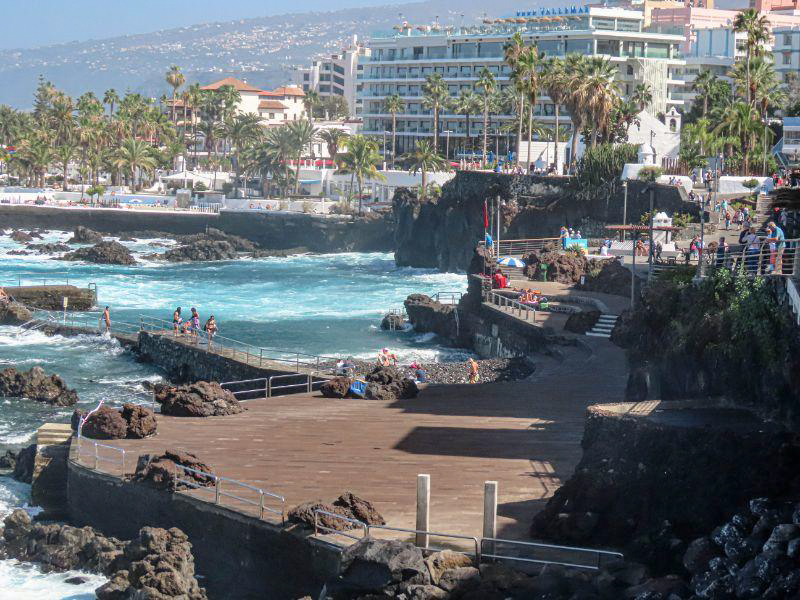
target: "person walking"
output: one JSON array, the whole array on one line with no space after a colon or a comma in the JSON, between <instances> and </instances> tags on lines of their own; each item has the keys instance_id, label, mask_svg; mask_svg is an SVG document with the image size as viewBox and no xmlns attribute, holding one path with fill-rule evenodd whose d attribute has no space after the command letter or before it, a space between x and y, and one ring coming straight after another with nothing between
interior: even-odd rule
<instances>
[{"instance_id":1,"label":"person walking","mask_svg":"<svg viewBox=\"0 0 800 600\"><path fill-rule=\"evenodd\" d=\"M776 225L775 221L770 221L767 226L768 236L767 241L775 245L775 249L774 272L778 274L782 274L782 261L786 243L785 240L785 235L782 229Z\"/></svg>"},{"instance_id":2,"label":"person walking","mask_svg":"<svg viewBox=\"0 0 800 600\"><path fill-rule=\"evenodd\" d=\"M105 308L102 314L102 319L105 324L106 333L110 334L111 330L111 324L110 311L109 306L105 306Z\"/></svg>"},{"instance_id":3,"label":"person walking","mask_svg":"<svg viewBox=\"0 0 800 600\"><path fill-rule=\"evenodd\" d=\"M474 384L478 383L479 379L479 368L477 362L472 358L468 358L468 369L469 383Z\"/></svg>"},{"instance_id":4,"label":"person walking","mask_svg":"<svg viewBox=\"0 0 800 600\"><path fill-rule=\"evenodd\" d=\"M212 341L214 336L217 331L217 324L214 315L210 315L204 326L204 329L207 335L208 345L208 350L211 351L212 347Z\"/></svg>"},{"instance_id":5,"label":"person walking","mask_svg":"<svg viewBox=\"0 0 800 600\"><path fill-rule=\"evenodd\" d=\"M189 326L190 337L196 345L199 340L200 320L196 308L192 307L191 310L191 314Z\"/></svg>"}]
</instances>

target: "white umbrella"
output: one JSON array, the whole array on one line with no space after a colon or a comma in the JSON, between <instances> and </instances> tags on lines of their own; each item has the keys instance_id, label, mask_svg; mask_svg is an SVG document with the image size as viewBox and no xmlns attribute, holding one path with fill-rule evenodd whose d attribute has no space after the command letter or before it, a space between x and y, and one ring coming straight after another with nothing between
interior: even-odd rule
<instances>
[{"instance_id":1,"label":"white umbrella","mask_svg":"<svg viewBox=\"0 0 800 600\"><path fill-rule=\"evenodd\" d=\"M523 268L526 266L523 261L514 257L510 257L501 257L497 259L497 263L502 266L516 267Z\"/></svg>"}]
</instances>

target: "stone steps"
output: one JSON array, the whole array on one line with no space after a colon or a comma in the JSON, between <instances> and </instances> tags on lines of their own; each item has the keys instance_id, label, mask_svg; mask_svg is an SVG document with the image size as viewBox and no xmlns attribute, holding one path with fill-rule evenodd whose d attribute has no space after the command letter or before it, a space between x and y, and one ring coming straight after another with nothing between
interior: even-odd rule
<instances>
[{"instance_id":1,"label":"stone steps","mask_svg":"<svg viewBox=\"0 0 800 600\"><path fill-rule=\"evenodd\" d=\"M597 337L601 337L607 339L609 338L619 316L617 315L605 314L601 314L597 321L592 329L586 332L586 336Z\"/></svg>"}]
</instances>

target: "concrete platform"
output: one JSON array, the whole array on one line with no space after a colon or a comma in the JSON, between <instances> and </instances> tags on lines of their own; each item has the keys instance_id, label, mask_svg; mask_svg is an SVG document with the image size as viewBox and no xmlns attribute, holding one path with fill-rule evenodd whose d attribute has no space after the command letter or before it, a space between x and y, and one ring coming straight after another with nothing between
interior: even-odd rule
<instances>
[{"instance_id":1,"label":"concrete platform","mask_svg":"<svg viewBox=\"0 0 800 600\"><path fill-rule=\"evenodd\" d=\"M220 474L285 496L287 507L318 498L330 502L347 489L375 503L390 525L413 529L415 509L415 481L418 473L431 474L431 530L477 536L481 534L483 485L489 479L499 483L499 536L526 539L531 517L571 473L580 458L585 409L591 404L620 401L627 376L623 352L605 340L590 340L580 347L569 349L565 362L542 358L531 380L483 385L429 385L416 399L392 402L348 399L334 400L314 395L294 395L247 402L248 411L240 415L202 419L158 416L158 435L148 440L115 440L107 443L126 449L127 471L134 469L136 455L172 448L194 452ZM118 473L118 467L101 464L101 470ZM212 498L207 490L191 493ZM251 511L256 508L241 504L242 509Z\"/></svg>"}]
</instances>

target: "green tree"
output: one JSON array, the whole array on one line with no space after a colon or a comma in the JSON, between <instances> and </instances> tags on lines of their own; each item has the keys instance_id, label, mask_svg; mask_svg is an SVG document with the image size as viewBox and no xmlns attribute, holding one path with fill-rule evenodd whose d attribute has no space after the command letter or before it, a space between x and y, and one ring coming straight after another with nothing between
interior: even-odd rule
<instances>
[{"instance_id":1,"label":"green tree","mask_svg":"<svg viewBox=\"0 0 800 600\"><path fill-rule=\"evenodd\" d=\"M418 143L414 149L402 157L404 161L407 165L411 174L421 173L421 200L425 200L427 192L427 174L430 172L445 171L449 170L449 165L446 159L439 155L431 144L424 140Z\"/></svg>"},{"instance_id":2,"label":"green tree","mask_svg":"<svg viewBox=\"0 0 800 600\"><path fill-rule=\"evenodd\" d=\"M392 168L394 168L396 155L396 118L398 113L405 111L405 102L401 96L397 94L393 94L386 97L384 101L384 108L388 113L392 115Z\"/></svg>"},{"instance_id":3,"label":"green tree","mask_svg":"<svg viewBox=\"0 0 800 600\"><path fill-rule=\"evenodd\" d=\"M295 153L294 157L296 161L295 188L295 194L299 193L300 160L301 160L304 150L313 143L317 135L317 130L310 121L302 120L294 121L286 125L290 131Z\"/></svg>"},{"instance_id":4,"label":"green tree","mask_svg":"<svg viewBox=\"0 0 800 600\"><path fill-rule=\"evenodd\" d=\"M238 114L233 116L230 121L225 124L225 134L232 146L232 150L234 155L235 169L234 197L238 197L240 178L241 166L240 162L242 153L249 145L257 140L261 133L260 118L257 114Z\"/></svg>"},{"instance_id":5,"label":"green tree","mask_svg":"<svg viewBox=\"0 0 800 600\"><path fill-rule=\"evenodd\" d=\"M515 165L519 165L520 146L522 137L522 131L524 115L524 100L525 96L521 78L521 72L518 68L520 57L525 47L524 41L520 32L516 31L509 41L504 44L504 59L511 71L511 80L518 95L519 100L516 104L518 112L517 132L516 141L516 154Z\"/></svg>"},{"instance_id":6,"label":"green tree","mask_svg":"<svg viewBox=\"0 0 800 600\"><path fill-rule=\"evenodd\" d=\"M440 74L434 74L428 76L422 88L424 98L423 105L432 110L433 118L433 141L434 147L438 149L439 129L439 117L440 111L447 101L449 97L448 89L446 84Z\"/></svg>"},{"instance_id":7,"label":"green tree","mask_svg":"<svg viewBox=\"0 0 800 600\"><path fill-rule=\"evenodd\" d=\"M385 180L383 174L378 171L377 166L381 161L378 146L376 142L363 135L358 134L350 137L348 141L347 153L340 156L341 172L351 173L351 183L354 176L358 186L358 213L362 214L363 179Z\"/></svg>"},{"instance_id":8,"label":"green tree","mask_svg":"<svg viewBox=\"0 0 800 600\"><path fill-rule=\"evenodd\" d=\"M653 100L652 88L649 84L643 83L639 83L635 88L631 96L631 101L637 105L640 112L645 110L645 107L651 104Z\"/></svg>"},{"instance_id":9,"label":"green tree","mask_svg":"<svg viewBox=\"0 0 800 600\"><path fill-rule=\"evenodd\" d=\"M308 90L305 94L303 100L303 105L309 121L313 122L315 110L322 105L322 102L318 92L314 90Z\"/></svg>"},{"instance_id":10,"label":"green tree","mask_svg":"<svg viewBox=\"0 0 800 600\"><path fill-rule=\"evenodd\" d=\"M564 102L567 96L569 88L569 78L565 70L565 65L563 60L555 58L550 58L543 62L542 69L542 84L554 106L555 125L554 130L554 150L555 162L558 168L559 162L559 133L560 107Z\"/></svg>"},{"instance_id":11,"label":"green tree","mask_svg":"<svg viewBox=\"0 0 800 600\"><path fill-rule=\"evenodd\" d=\"M165 77L166 81L173 89L172 96L171 116L173 123L176 119L176 105L177 91L185 82L185 77L181 72L180 67L173 65L168 70Z\"/></svg>"},{"instance_id":12,"label":"green tree","mask_svg":"<svg viewBox=\"0 0 800 600\"><path fill-rule=\"evenodd\" d=\"M471 152L470 116L479 112L482 104L481 100L472 89L467 90L462 90L458 97L453 100L451 107L456 114L461 114L465 116L465 123L466 145Z\"/></svg>"},{"instance_id":13,"label":"green tree","mask_svg":"<svg viewBox=\"0 0 800 600\"><path fill-rule=\"evenodd\" d=\"M345 130L333 128L330 128L321 130L318 136L321 141L326 144L326 147L331 160L335 164L338 153L349 136L349 135Z\"/></svg>"},{"instance_id":14,"label":"green tree","mask_svg":"<svg viewBox=\"0 0 800 600\"><path fill-rule=\"evenodd\" d=\"M754 56L760 56L764 50L764 46L769 40L769 19L753 8L739 12L734 19L733 26L735 32L745 32L747 37L746 46L745 67L746 71L747 89L746 102L751 105L752 99L750 92L750 69L751 61Z\"/></svg>"},{"instance_id":15,"label":"green tree","mask_svg":"<svg viewBox=\"0 0 800 600\"><path fill-rule=\"evenodd\" d=\"M55 148L55 157L58 161L61 167L63 175L62 190L67 192L67 174L69 163L73 161L76 157L80 148L78 144L69 138L63 143Z\"/></svg>"},{"instance_id":16,"label":"green tree","mask_svg":"<svg viewBox=\"0 0 800 600\"><path fill-rule=\"evenodd\" d=\"M138 171L143 172L150 172L155 168L156 160L153 154L151 146L143 141L132 137L123 141L122 145L117 149L112 163L118 168L122 170L128 170L130 174L132 191L136 191L138 189L136 176Z\"/></svg>"}]
</instances>

